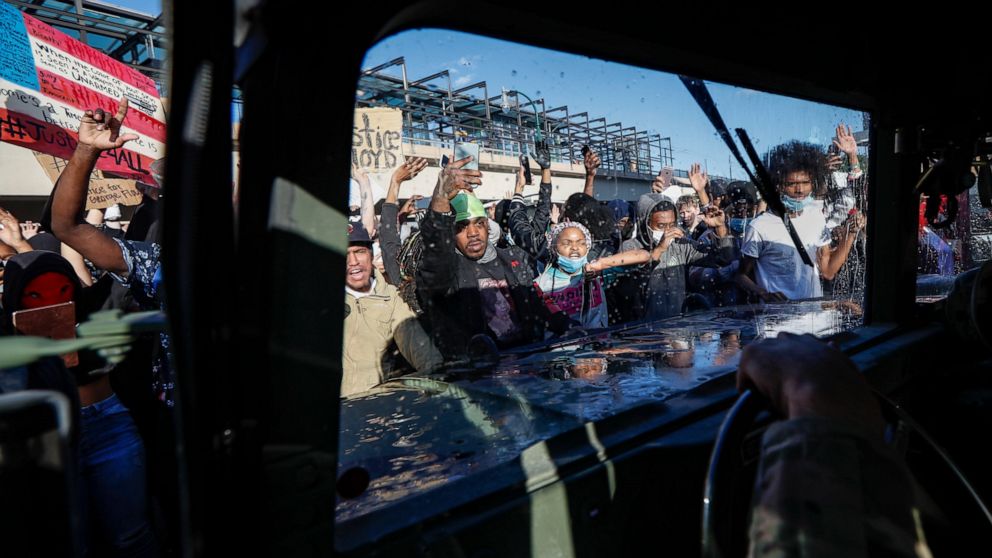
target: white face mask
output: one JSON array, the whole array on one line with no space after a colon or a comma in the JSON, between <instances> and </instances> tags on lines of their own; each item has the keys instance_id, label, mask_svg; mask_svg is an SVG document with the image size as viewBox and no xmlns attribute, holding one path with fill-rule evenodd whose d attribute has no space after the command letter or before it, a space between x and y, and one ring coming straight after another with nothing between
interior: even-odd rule
<instances>
[{"instance_id":1,"label":"white face mask","mask_svg":"<svg viewBox=\"0 0 992 558\"><path fill-rule=\"evenodd\" d=\"M652 240L657 243L661 242L664 236L664 231L659 231L652 229L654 228L649 228L650 232L651 230Z\"/></svg>"}]
</instances>

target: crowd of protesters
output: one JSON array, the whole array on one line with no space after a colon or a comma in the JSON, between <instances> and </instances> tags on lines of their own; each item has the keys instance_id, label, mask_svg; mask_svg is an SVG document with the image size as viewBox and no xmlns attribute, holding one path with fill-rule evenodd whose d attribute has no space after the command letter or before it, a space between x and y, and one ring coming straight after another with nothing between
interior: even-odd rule
<instances>
[{"instance_id":1,"label":"crowd of protesters","mask_svg":"<svg viewBox=\"0 0 992 558\"><path fill-rule=\"evenodd\" d=\"M1 376L0 393L29 389L53 389L66 395L75 411L71 441L78 497L83 553L88 556L160 556L171 548L163 541L176 540L177 522L166 519L178 517L178 493L173 406L175 384L169 367L167 334L135 340L126 359L114 365L92 350L81 350L70 358L50 357ZM122 223L120 207L85 211L91 174L101 153L122 146L136 137L119 131L128 111L127 100L122 100L115 115L99 110L85 112L78 131L78 145L62 173L38 221L19 222L15 215L0 208L0 249L2 297L0 312L0 335L46 334L67 325L70 332L93 312L105 309L126 312L161 309L157 206L161 181L143 187L144 199L127 223Z\"/></svg>"},{"instance_id":2,"label":"crowd of protesters","mask_svg":"<svg viewBox=\"0 0 992 558\"><path fill-rule=\"evenodd\" d=\"M536 203L530 205L523 193L530 173L528 157L521 157L514 192L502 200L479 200L474 191L485 179L468 156L442 168L431 198L401 197L403 185L427 168L427 160L410 157L394 171L385 189L360 168L353 169L345 274L345 307L342 397L363 392L396 375L493 355L504 349L641 320L658 320L697 310L740 304L818 298L844 268L866 219L856 208L866 192L855 140L848 129L838 125L836 145L843 158L809 144L795 142L774 147L767 155L767 167L812 265L805 265L780 216L767 209L753 183L710 180L697 163L687 173L693 194L686 195L662 173L637 201L596 199L595 184L601 161L594 149L584 148L585 187L560 205L552 203L553 177L549 147L538 142L531 157L541 171ZM162 308L157 184L144 189L145 198L125 227L118 208L84 211L90 176L100 154L135 138L119 131L128 109L123 99L116 114L87 110L78 131L79 144L60 177L38 222L21 222L7 210L0 210L0 261L4 262L0 334L15 335L17 313L72 303L74 324L100 309L149 310ZM76 441L89 547L94 554L159 556L172 528L155 517L176 517L173 410L175 385L169 363L169 337L164 333L138 342L126 360L114 366L85 350L68 370L69 383L53 378L50 362L30 366L24 384L62 390L76 404L81 416Z\"/></svg>"},{"instance_id":3,"label":"crowd of protesters","mask_svg":"<svg viewBox=\"0 0 992 558\"><path fill-rule=\"evenodd\" d=\"M781 216L770 210L751 182L711 180L697 163L687 173L692 192L671 182L671 172L660 172L648 191L635 201L596 199L595 186L601 157L587 146L583 148L584 188L559 205L552 202L553 177L549 147L538 141L531 156L540 171L536 204L528 204L523 192L530 174L528 157L521 157L514 191L502 200L480 200L474 192L485 178L468 157L442 167L429 201L416 196L401 198L403 185L428 167L425 158L409 158L393 172L388 188L382 188L361 169L353 169L347 273L345 375L343 396L355 394L405 371L431 369L441 363L476 359L508 348L640 320L658 320L698 310L742 304L817 299L832 294L856 299L851 280L842 288L835 285L838 277L853 274L852 252L863 268L863 252L854 247L867 222L863 212L867 188L855 138L848 127L840 125L831 150L799 141L773 147L765 157L768 172L811 265L805 263ZM845 309L859 311L856 303L846 302Z\"/></svg>"}]
</instances>

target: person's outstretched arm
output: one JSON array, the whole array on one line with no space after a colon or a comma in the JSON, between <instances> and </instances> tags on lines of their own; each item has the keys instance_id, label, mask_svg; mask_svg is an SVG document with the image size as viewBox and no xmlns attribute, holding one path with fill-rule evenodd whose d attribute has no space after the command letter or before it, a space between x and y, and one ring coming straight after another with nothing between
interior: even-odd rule
<instances>
[{"instance_id":1,"label":"person's outstretched arm","mask_svg":"<svg viewBox=\"0 0 992 558\"><path fill-rule=\"evenodd\" d=\"M528 219L521 192L516 193L510 206L509 226L511 235L516 245L522 248L531 258L536 260L541 259L547 247L545 234L551 218L551 189L552 191L549 150L545 147L538 146L538 150L534 155L534 159L542 168L538 199L533 218ZM518 171L518 190L522 191L523 172L521 167Z\"/></svg>"},{"instance_id":2,"label":"person's outstretched arm","mask_svg":"<svg viewBox=\"0 0 992 558\"><path fill-rule=\"evenodd\" d=\"M597 153L591 149L588 149L584 155L585 179L583 192L587 195L594 197L594 186L597 170L601 164L601 160Z\"/></svg>"},{"instance_id":3,"label":"person's outstretched arm","mask_svg":"<svg viewBox=\"0 0 992 558\"><path fill-rule=\"evenodd\" d=\"M58 180L57 188L52 205L52 232L60 240L89 260L97 267L121 275L126 275L129 271L121 249L116 242L79 217L84 207L90 175L103 151L121 147L127 142L138 138L133 134L121 134L120 129L128 111L128 100L122 97L116 114L112 116L100 109L86 111L80 122L77 147Z\"/></svg>"},{"instance_id":4,"label":"person's outstretched arm","mask_svg":"<svg viewBox=\"0 0 992 558\"><path fill-rule=\"evenodd\" d=\"M397 204L400 187L402 183L413 178L427 166L427 160L420 158L413 158L406 161L395 170L392 176L386 198L382 206L382 212L379 227L380 245L383 263L390 283L397 287L401 281L398 259L401 248L399 229L399 216L400 212ZM412 196L405 206L404 211L414 202Z\"/></svg>"}]
</instances>

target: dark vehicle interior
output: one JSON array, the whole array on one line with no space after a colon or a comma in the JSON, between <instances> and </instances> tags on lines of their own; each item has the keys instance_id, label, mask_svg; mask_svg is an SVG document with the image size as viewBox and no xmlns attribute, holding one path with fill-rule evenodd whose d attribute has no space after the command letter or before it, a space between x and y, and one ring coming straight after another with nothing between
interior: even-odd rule
<instances>
[{"instance_id":1,"label":"dark vehicle interior","mask_svg":"<svg viewBox=\"0 0 992 558\"><path fill-rule=\"evenodd\" d=\"M181 398L181 454L186 470L182 548L186 555L367 556L618 556L648 553L667 556L742 556L746 551L747 515L761 429L774 419L758 403L739 404L733 374L719 374L678 396L577 424L523 451L517 460L365 514L336 520L335 500L355 497L377 481L373 466L339 466L343 246L347 191L326 185L346 183L356 84L366 50L394 33L425 27L455 30L871 112L870 203L864 325L835 338L887 404L898 444L925 494L924 525L935 556L964 555L989 544L992 516L981 502L992 499L992 462L979 437L992 423L991 313L992 273L988 266L958 277L951 295L937 301L917 300L918 194L961 194L961 177L978 165L978 189L992 187L988 165L992 133L986 21L942 4L923 14L895 14L835 6L768 8L692 4L654 15L644 6L424 1L355 5L328 18L314 4L284 0L235 10L231 3L175 1L172 6L172 83L163 238L164 278ZM230 92L235 82L244 94L239 197L232 213L229 190L212 186L231 183ZM732 406L734 410L713 467L709 466L718 432Z\"/></svg>"}]
</instances>

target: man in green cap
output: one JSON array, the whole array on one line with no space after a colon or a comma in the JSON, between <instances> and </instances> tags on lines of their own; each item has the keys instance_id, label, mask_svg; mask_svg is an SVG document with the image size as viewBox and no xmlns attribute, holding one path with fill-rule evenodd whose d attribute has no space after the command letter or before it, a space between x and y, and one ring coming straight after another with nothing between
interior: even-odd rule
<instances>
[{"instance_id":1,"label":"man in green cap","mask_svg":"<svg viewBox=\"0 0 992 558\"><path fill-rule=\"evenodd\" d=\"M569 319L564 313L550 313L534 289L534 268L528 255L518 247L498 248L489 243L488 217L481 202L472 192L473 187L481 184L481 172L461 168L472 159L467 157L450 164L440 173L429 210L420 226L425 249L416 277L419 302L429 316L435 344L446 358L455 358L469 354L470 342L475 345L483 334L499 349L543 340L546 328L560 334L569 327Z\"/></svg>"}]
</instances>

